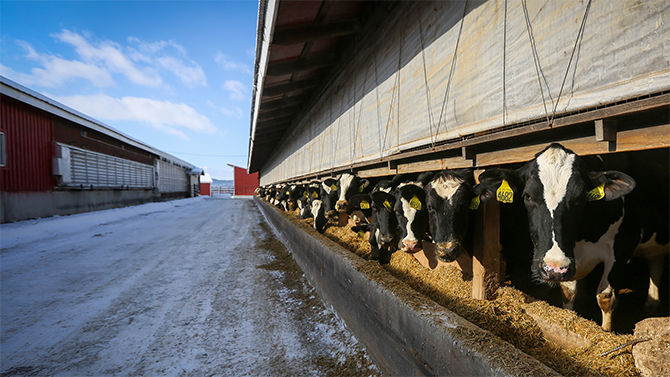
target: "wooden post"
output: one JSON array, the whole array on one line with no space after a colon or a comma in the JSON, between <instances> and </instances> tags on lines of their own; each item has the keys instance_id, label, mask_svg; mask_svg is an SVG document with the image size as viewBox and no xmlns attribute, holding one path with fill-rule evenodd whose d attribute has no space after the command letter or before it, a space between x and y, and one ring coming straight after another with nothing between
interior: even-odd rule
<instances>
[{"instance_id":1,"label":"wooden post","mask_svg":"<svg viewBox=\"0 0 670 377\"><path fill-rule=\"evenodd\" d=\"M501 280L501 272L500 217L500 205L496 200L492 200L486 203L482 203L476 213L475 234L473 256L473 284L472 297L476 299L484 299L489 300L494 299Z\"/></svg>"},{"instance_id":2,"label":"wooden post","mask_svg":"<svg viewBox=\"0 0 670 377\"><path fill-rule=\"evenodd\" d=\"M616 141L617 133L617 124L615 120L609 119L596 119L595 122L595 133L596 141L600 142L605 141L612 142Z\"/></svg>"}]
</instances>

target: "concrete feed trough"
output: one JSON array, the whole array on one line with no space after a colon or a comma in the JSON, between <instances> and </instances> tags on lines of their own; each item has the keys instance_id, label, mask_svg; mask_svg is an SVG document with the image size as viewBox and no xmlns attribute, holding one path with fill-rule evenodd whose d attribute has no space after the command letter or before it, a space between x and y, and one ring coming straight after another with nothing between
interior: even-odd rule
<instances>
[{"instance_id":1,"label":"concrete feed trough","mask_svg":"<svg viewBox=\"0 0 670 377\"><path fill-rule=\"evenodd\" d=\"M277 232L279 237L291 251L307 277L325 299L335 310L368 351L385 375L433 375L558 376L556 372L487 331L483 330L450 311L419 294L393 277L373 262L366 261L325 237L305 231L306 224L296 225L267 203L257 198L256 202L269 222Z\"/></svg>"}]
</instances>

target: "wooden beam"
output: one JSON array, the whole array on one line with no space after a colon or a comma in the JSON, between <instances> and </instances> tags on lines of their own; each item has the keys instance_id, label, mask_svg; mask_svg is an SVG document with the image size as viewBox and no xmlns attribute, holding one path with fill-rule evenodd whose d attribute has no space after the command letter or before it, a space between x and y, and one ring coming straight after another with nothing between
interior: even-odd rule
<instances>
[{"instance_id":1,"label":"wooden beam","mask_svg":"<svg viewBox=\"0 0 670 377\"><path fill-rule=\"evenodd\" d=\"M610 142L616 141L617 125L616 120L610 119L596 119L595 122L595 135L596 141L601 142L605 141Z\"/></svg>"},{"instance_id":2,"label":"wooden beam","mask_svg":"<svg viewBox=\"0 0 670 377\"><path fill-rule=\"evenodd\" d=\"M288 45L313 41L320 39L330 38L358 33L362 28L362 23L357 19L352 20L346 20L319 25L313 25L275 31L272 43L280 45Z\"/></svg>"},{"instance_id":3,"label":"wooden beam","mask_svg":"<svg viewBox=\"0 0 670 377\"><path fill-rule=\"evenodd\" d=\"M258 121L274 119L279 118L292 116L296 114L301 108L300 106L292 106L294 107L281 108L273 110L258 114Z\"/></svg>"},{"instance_id":4,"label":"wooden beam","mask_svg":"<svg viewBox=\"0 0 670 377\"><path fill-rule=\"evenodd\" d=\"M579 138L566 140L555 140L579 155L583 155L604 154L614 152L626 152L667 147L670 147L670 125L667 124L631 130L618 131L617 138L613 149L608 143L597 142L593 136ZM534 158L535 154L542 150L552 143L547 142L502 150L477 154L477 166L483 167L495 165L525 162Z\"/></svg>"},{"instance_id":5,"label":"wooden beam","mask_svg":"<svg viewBox=\"0 0 670 377\"><path fill-rule=\"evenodd\" d=\"M287 97L281 99L262 102L261 103L259 114L280 108L292 106L302 104L309 100L309 96L305 95L299 95L295 96Z\"/></svg>"},{"instance_id":6,"label":"wooden beam","mask_svg":"<svg viewBox=\"0 0 670 377\"><path fill-rule=\"evenodd\" d=\"M473 160L467 160L460 157L431 160L397 165L398 173L403 174L429 171L444 170L444 169L473 167L474 165Z\"/></svg>"},{"instance_id":7,"label":"wooden beam","mask_svg":"<svg viewBox=\"0 0 670 377\"><path fill-rule=\"evenodd\" d=\"M319 80L315 79L310 79L308 80L301 80L272 86L264 87L263 92L263 96L273 97L274 96L286 94L294 91L303 90L315 87L319 85Z\"/></svg>"},{"instance_id":8,"label":"wooden beam","mask_svg":"<svg viewBox=\"0 0 670 377\"><path fill-rule=\"evenodd\" d=\"M334 65L337 59L336 55L332 53L329 53L318 56L302 60L296 60L269 64L266 75L269 76L279 76L287 74L291 74L296 72L326 67Z\"/></svg>"},{"instance_id":9,"label":"wooden beam","mask_svg":"<svg viewBox=\"0 0 670 377\"><path fill-rule=\"evenodd\" d=\"M490 300L494 299L501 280L501 257L500 253L501 249L500 240L500 205L495 199L481 204L479 209L475 213L475 237L473 249L473 265L472 298L483 300Z\"/></svg>"},{"instance_id":10,"label":"wooden beam","mask_svg":"<svg viewBox=\"0 0 670 377\"><path fill-rule=\"evenodd\" d=\"M357 175L362 178L366 178L386 176L392 176L397 174L397 169L391 169L387 167L382 168L359 170L357 171Z\"/></svg>"}]
</instances>

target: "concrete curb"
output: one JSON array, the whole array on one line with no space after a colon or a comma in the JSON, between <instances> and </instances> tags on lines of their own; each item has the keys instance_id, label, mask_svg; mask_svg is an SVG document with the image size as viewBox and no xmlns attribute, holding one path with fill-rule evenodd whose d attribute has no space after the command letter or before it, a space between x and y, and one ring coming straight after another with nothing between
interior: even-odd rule
<instances>
[{"instance_id":1,"label":"concrete curb","mask_svg":"<svg viewBox=\"0 0 670 377\"><path fill-rule=\"evenodd\" d=\"M291 252L310 282L324 299L334 308L350 330L367 350L384 375L418 376L445 375L467 376L474 375L499 376L559 376L556 372L487 331L483 330L419 294L387 273L316 232L308 232L299 228L270 205L259 198L255 198L256 203L281 240Z\"/></svg>"}]
</instances>

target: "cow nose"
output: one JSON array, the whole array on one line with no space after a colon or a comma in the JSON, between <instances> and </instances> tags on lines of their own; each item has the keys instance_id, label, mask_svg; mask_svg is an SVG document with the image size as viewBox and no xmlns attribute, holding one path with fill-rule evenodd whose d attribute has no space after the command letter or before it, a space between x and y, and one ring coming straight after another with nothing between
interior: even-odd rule
<instances>
[{"instance_id":1,"label":"cow nose","mask_svg":"<svg viewBox=\"0 0 670 377\"><path fill-rule=\"evenodd\" d=\"M348 203L345 201L338 201L336 204L336 210L341 211L345 211Z\"/></svg>"},{"instance_id":2,"label":"cow nose","mask_svg":"<svg viewBox=\"0 0 670 377\"><path fill-rule=\"evenodd\" d=\"M446 262L451 262L458 258L461 252L461 248L457 243L449 242L443 243L438 243L436 249L438 258Z\"/></svg>"},{"instance_id":3,"label":"cow nose","mask_svg":"<svg viewBox=\"0 0 670 377\"><path fill-rule=\"evenodd\" d=\"M384 235L380 237L380 241L382 245L383 246L388 247L386 246L390 246L393 240L393 236L391 235Z\"/></svg>"},{"instance_id":4,"label":"cow nose","mask_svg":"<svg viewBox=\"0 0 670 377\"><path fill-rule=\"evenodd\" d=\"M543 279L549 281L565 281L570 280L567 278L568 268L570 266L565 266L558 264L551 263L547 264L544 261L540 263L540 272Z\"/></svg>"},{"instance_id":5,"label":"cow nose","mask_svg":"<svg viewBox=\"0 0 670 377\"><path fill-rule=\"evenodd\" d=\"M406 239L402 241L403 246L403 251L410 253L414 253L419 251L421 249L417 246L419 245L417 241L413 240L408 240Z\"/></svg>"}]
</instances>

